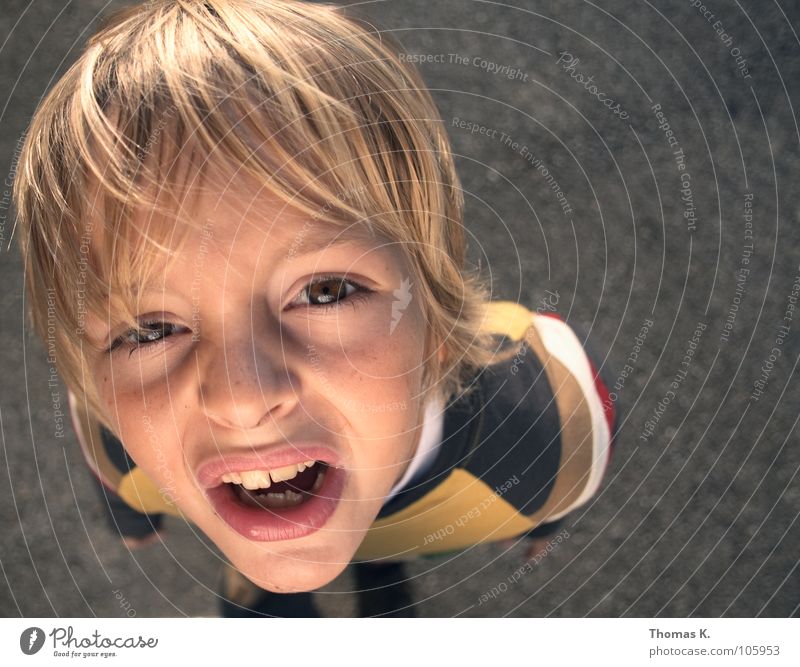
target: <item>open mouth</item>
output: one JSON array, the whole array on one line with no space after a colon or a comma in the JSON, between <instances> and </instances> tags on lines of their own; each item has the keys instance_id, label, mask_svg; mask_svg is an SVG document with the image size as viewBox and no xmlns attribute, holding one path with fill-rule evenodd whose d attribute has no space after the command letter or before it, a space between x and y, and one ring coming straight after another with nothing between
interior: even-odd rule
<instances>
[{"instance_id":1,"label":"open mouth","mask_svg":"<svg viewBox=\"0 0 800 667\"><path fill-rule=\"evenodd\" d=\"M334 513L341 499L348 476L347 469L310 458L304 461L280 467L244 470L241 461L235 466L241 469L236 472L208 473L206 479L217 479L217 484L207 487L205 493L217 515L234 530L248 539L258 541L276 541L305 537L321 528Z\"/></svg>"},{"instance_id":2,"label":"open mouth","mask_svg":"<svg viewBox=\"0 0 800 667\"><path fill-rule=\"evenodd\" d=\"M231 487L237 499L244 505L263 509L278 510L302 505L314 496L323 485L328 467L324 462L311 460L269 471L253 471L225 474L222 479L225 484Z\"/></svg>"}]
</instances>

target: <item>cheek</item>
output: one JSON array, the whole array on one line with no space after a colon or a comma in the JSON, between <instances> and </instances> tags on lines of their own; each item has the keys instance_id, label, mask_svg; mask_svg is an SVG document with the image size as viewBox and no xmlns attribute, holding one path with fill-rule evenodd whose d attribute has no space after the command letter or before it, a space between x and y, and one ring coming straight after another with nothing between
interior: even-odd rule
<instances>
[{"instance_id":1,"label":"cheek","mask_svg":"<svg viewBox=\"0 0 800 667\"><path fill-rule=\"evenodd\" d=\"M397 465L408 460L415 440L414 429L417 424L419 396L422 378L423 345L422 332L415 328L416 320L410 316L407 322L401 322L390 336L387 328L379 335L360 335L345 347L343 340L315 344L316 353L308 367L311 375L308 381L313 393L323 396L326 404L338 413L347 425L345 431L360 467L371 472L358 482L376 484L378 488L363 492L367 495L386 492L399 473Z\"/></svg>"},{"instance_id":2,"label":"cheek","mask_svg":"<svg viewBox=\"0 0 800 667\"><path fill-rule=\"evenodd\" d=\"M185 354L180 354L180 350L170 350L163 354L157 354L146 357L141 364L126 360L115 363L105 363L99 376L98 386L101 398L114 418L121 420L132 412L138 415L148 414L154 420L160 419L159 414L163 413L176 417L189 402L189 398L194 387L196 372L192 358Z\"/></svg>"},{"instance_id":3,"label":"cheek","mask_svg":"<svg viewBox=\"0 0 800 667\"><path fill-rule=\"evenodd\" d=\"M174 476L171 470L176 470L182 459L180 448L170 441L175 431L175 423L168 392L162 393L158 386L139 383L129 383L129 377L121 378L119 372L115 377L110 370L100 375L98 386L102 400L113 425L115 433L123 443L127 452L137 465L143 469L151 479L162 484L171 485Z\"/></svg>"},{"instance_id":4,"label":"cheek","mask_svg":"<svg viewBox=\"0 0 800 667\"><path fill-rule=\"evenodd\" d=\"M410 317L405 326L399 326L390 334L387 327L363 327L346 336L319 336L310 347L307 366L311 383L324 393L350 399L352 406L361 403L369 410L378 411L382 405L415 397L419 389L422 370L422 336ZM345 407L349 402L339 400L340 405Z\"/></svg>"}]
</instances>

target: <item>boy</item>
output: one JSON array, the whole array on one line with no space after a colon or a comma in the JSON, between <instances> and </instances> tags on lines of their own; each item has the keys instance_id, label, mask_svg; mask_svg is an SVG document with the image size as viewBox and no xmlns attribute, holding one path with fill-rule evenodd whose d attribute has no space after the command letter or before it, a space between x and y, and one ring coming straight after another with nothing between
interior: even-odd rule
<instances>
[{"instance_id":1,"label":"boy","mask_svg":"<svg viewBox=\"0 0 800 667\"><path fill-rule=\"evenodd\" d=\"M360 580L371 590L402 579L401 560L554 530L555 522L595 494L608 461L615 417L603 383L572 330L558 318L535 314L515 303L491 303L486 287L464 267L463 201L443 125L419 75L392 44L334 6L272 0L156 0L119 13L91 39L84 54L48 95L35 115L22 154L15 192L33 321L42 336L55 316L52 344L62 377L70 390L73 419L81 444L113 507L136 510L120 528L131 540L146 541L165 511L192 522L212 539L229 561L224 614L314 615L309 592L330 582L355 558ZM398 601L383 610L365 593L361 613L403 612Z\"/></svg>"}]
</instances>

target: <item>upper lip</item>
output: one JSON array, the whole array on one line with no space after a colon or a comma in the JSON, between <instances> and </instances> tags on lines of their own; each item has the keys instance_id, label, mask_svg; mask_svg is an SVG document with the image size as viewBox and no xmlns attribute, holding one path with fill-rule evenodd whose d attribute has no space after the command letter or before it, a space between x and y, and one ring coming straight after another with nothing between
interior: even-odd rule
<instances>
[{"instance_id":1,"label":"upper lip","mask_svg":"<svg viewBox=\"0 0 800 667\"><path fill-rule=\"evenodd\" d=\"M222 476L227 473L254 470L268 470L311 460L321 461L333 467L340 466L341 458L336 449L326 443L314 441L305 441L301 442L288 442L227 451L199 464L196 469L196 478L204 489L213 488L222 484Z\"/></svg>"}]
</instances>

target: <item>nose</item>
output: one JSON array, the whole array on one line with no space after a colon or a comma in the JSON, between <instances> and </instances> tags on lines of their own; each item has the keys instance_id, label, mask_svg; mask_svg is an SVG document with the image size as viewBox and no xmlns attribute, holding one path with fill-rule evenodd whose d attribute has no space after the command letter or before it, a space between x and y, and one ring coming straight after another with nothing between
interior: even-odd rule
<instances>
[{"instance_id":1,"label":"nose","mask_svg":"<svg viewBox=\"0 0 800 667\"><path fill-rule=\"evenodd\" d=\"M201 374L199 402L208 418L224 427L243 430L252 429L288 413L296 403L299 388L286 355L286 341L281 341L279 335L245 335L227 330L223 344L213 345L206 340L205 361L198 360ZM249 334L251 327L241 327Z\"/></svg>"}]
</instances>

